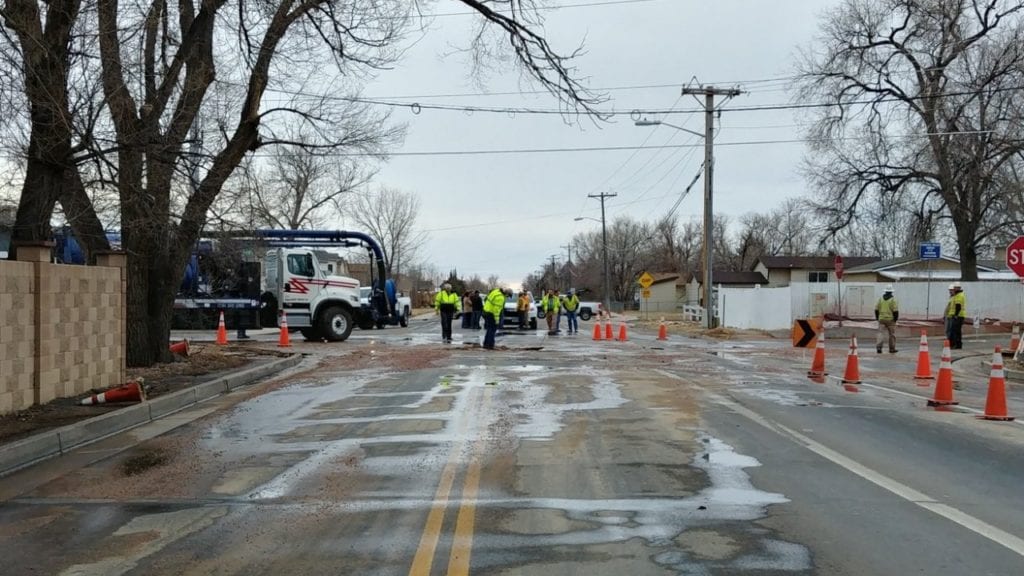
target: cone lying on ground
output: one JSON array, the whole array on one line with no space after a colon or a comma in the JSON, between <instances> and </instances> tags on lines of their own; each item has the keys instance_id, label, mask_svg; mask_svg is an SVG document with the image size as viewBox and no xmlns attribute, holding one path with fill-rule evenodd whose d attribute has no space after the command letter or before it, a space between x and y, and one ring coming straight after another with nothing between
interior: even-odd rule
<instances>
[{"instance_id":1,"label":"cone lying on ground","mask_svg":"<svg viewBox=\"0 0 1024 576\"><path fill-rule=\"evenodd\" d=\"M662 341L667 340L667 328L663 316L660 321L658 335L657 339Z\"/></svg>"},{"instance_id":2,"label":"cone lying on ground","mask_svg":"<svg viewBox=\"0 0 1024 576\"><path fill-rule=\"evenodd\" d=\"M173 354L177 354L186 357L189 355L189 344L187 339L180 342L172 343L169 347L170 352Z\"/></svg>"},{"instance_id":3,"label":"cone lying on ground","mask_svg":"<svg viewBox=\"0 0 1024 576\"><path fill-rule=\"evenodd\" d=\"M628 341L627 332L627 328L625 323L622 323L621 322L617 339L620 341Z\"/></svg>"},{"instance_id":4,"label":"cone lying on ground","mask_svg":"<svg viewBox=\"0 0 1024 576\"><path fill-rule=\"evenodd\" d=\"M119 402L133 402L145 400L145 394L141 383L137 381L133 381L119 387L110 389L102 393L91 396L80 401L80 405L88 405Z\"/></svg>"},{"instance_id":5,"label":"cone lying on ground","mask_svg":"<svg viewBox=\"0 0 1024 576\"><path fill-rule=\"evenodd\" d=\"M986 402L984 415L980 417L988 420L1009 421L1015 418L1008 416L1005 386L1006 388L1002 356L1000 347L997 346L994 353Z\"/></svg>"},{"instance_id":6,"label":"cone lying on ground","mask_svg":"<svg viewBox=\"0 0 1024 576\"><path fill-rule=\"evenodd\" d=\"M916 372L914 378L920 380L918 383L919 386L929 386L930 383L923 381L933 379L930 366L930 359L926 332L922 329L921 334L919 348L919 353Z\"/></svg>"},{"instance_id":7,"label":"cone lying on ground","mask_svg":"<svg viewBox=\"0 0 1024 576\"><path fill-rule=\"evenodd\" d=\"M224 315L223 311L220 311L216 339L216 345L224 345L228 344L227 334L225 322Z\"/></svg>"},{"instance_id":8,"label":"cone lying on ground","mask_svg":"<svg viewBox=\"0 0 1024 576\"><path fill-rule=\"evenodd\" d=\"M856 336L852 336L848 355L846 368L842 382L844 384L859 384L861 381L859 375L859 361L858 357Z\"/></svg>"},{"instance_id":9,"label":"cone lying on ground","mask_svg":"<svg viewBox=\"0 0 1024 576\"><path fill-rule=\"evenodd\" d=\"M286 313L282 310L280 313L280 318L279 323L280 329L279 342L278 347L290 347L290 337L287 322Z\"/></svg>"},{"instance_id":10,"label":"cone lying on ground","mask_svg":"<svg viewBox=\"0 0 1024 576\"><path fill-rule=\"evenodd\" d=\"M828 374L825 371L825 337L823 333L818 339L812 361L812 365L810 369L807 373L809 377L814 378L822 377Z\"/></svg>"},{"instance_id":11,"label":"cone lying on ground","mask_svg":"<svg viewBox=\"0 0 1024 576\"><path fill-rule=\"evenodd\" d=\"M609 341L614 339L613 330L610 318L606 318L605 323L605 335L604 333L605 340L609 340Z\"/></svg>"},{"instance_id":12,"label":"cone lying on ground","mask_svg":"<svg viewBox=\"0 0 1024 576\"><path fill-rule=\"evenodd\" d=\"M593 340L598 341L602 340L602 329L600 317L596 321L594 326L593 335Z\"/></svg>"},{"instance_id":13,"label":"cone lying on ground","mask_svg":"<svg viewBox=\"0 0 1024 576\"><path fill-rule=\"evenodd\" d=\"M934 397L928 400L928 406L945 406L959 404L953 400L953 378L950 345L947 339L944 343L940 367L936 383Z\"/></svg>"}]
</instances>

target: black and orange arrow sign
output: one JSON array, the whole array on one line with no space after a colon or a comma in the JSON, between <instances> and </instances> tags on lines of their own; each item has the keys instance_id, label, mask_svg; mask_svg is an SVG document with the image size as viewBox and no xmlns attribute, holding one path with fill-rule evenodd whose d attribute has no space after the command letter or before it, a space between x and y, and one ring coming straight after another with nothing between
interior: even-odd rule
<instances>
[{"instance_id":1,"label":"black and orange arrow sign","mask_svg":"<svg viewBox=\"0 0 1024 576\"><path fill-rule=\"evenodd\" d=\"M815 318L809 319L798 319L794 321L791 334L793 347L814 348L817 343L817 337L821 330L821 319Z\"/></svg>"}]
</instances>

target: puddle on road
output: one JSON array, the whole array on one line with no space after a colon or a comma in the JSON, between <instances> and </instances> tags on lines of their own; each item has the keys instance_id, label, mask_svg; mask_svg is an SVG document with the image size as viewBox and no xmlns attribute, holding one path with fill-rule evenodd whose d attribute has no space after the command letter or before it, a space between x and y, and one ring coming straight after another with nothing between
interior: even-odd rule
<instances>
[{"instance_id":1,"label":"puddle on road","mask_svg":"<svg viewBox=\"0 0 1024 576\"><path fill-rule=\"evenodd\" d=\"M797 391L782 389L776 389L760 387L747 387L745 386L734 389L738 392L757 398L783 406L805 406L828 407L834 407L834 405L812 399L805 399ZM769 385L766 381L763 385Z\"/></svg>"}]
</instances>

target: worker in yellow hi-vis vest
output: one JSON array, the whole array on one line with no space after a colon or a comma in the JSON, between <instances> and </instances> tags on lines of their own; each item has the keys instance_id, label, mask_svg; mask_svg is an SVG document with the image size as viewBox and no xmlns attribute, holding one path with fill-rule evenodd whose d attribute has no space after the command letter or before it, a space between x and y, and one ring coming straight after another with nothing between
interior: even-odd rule
<instances>
[{"instance_id":1,"label":"worker in yellow hi-vis vest","mask_svg":"<svg viewBox=\"0 0 1024 576\"><path fill-rule=\"evenodd\" d=\"M888 284L885 288L883 295L876 304L874 311L875 317L878 322L878 329L876 343L876 353L882 353L883 344L887 341L889 353L897 353L896 345L895 328L899 315L898 303L894 295L892 286Z\"/></svg>"}]
</instances>

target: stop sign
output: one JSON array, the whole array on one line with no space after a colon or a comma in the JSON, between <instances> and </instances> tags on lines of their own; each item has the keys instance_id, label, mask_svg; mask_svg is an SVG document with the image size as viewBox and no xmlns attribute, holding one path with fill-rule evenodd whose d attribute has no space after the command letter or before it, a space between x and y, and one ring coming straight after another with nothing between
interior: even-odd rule
<instances>
[{"instance_id":1,"label":"stop sign","mask_svg":"<svg viewBox=\"0 0 1024 576\"><path fill-rule=\"evenodd\" d=\"M1020 236L1010 243L1007 249L1006 258L1006 262L1009 268L1015 272L1019 276L1024 278L1024 236Z\"/></svg>"}]
</instances>

